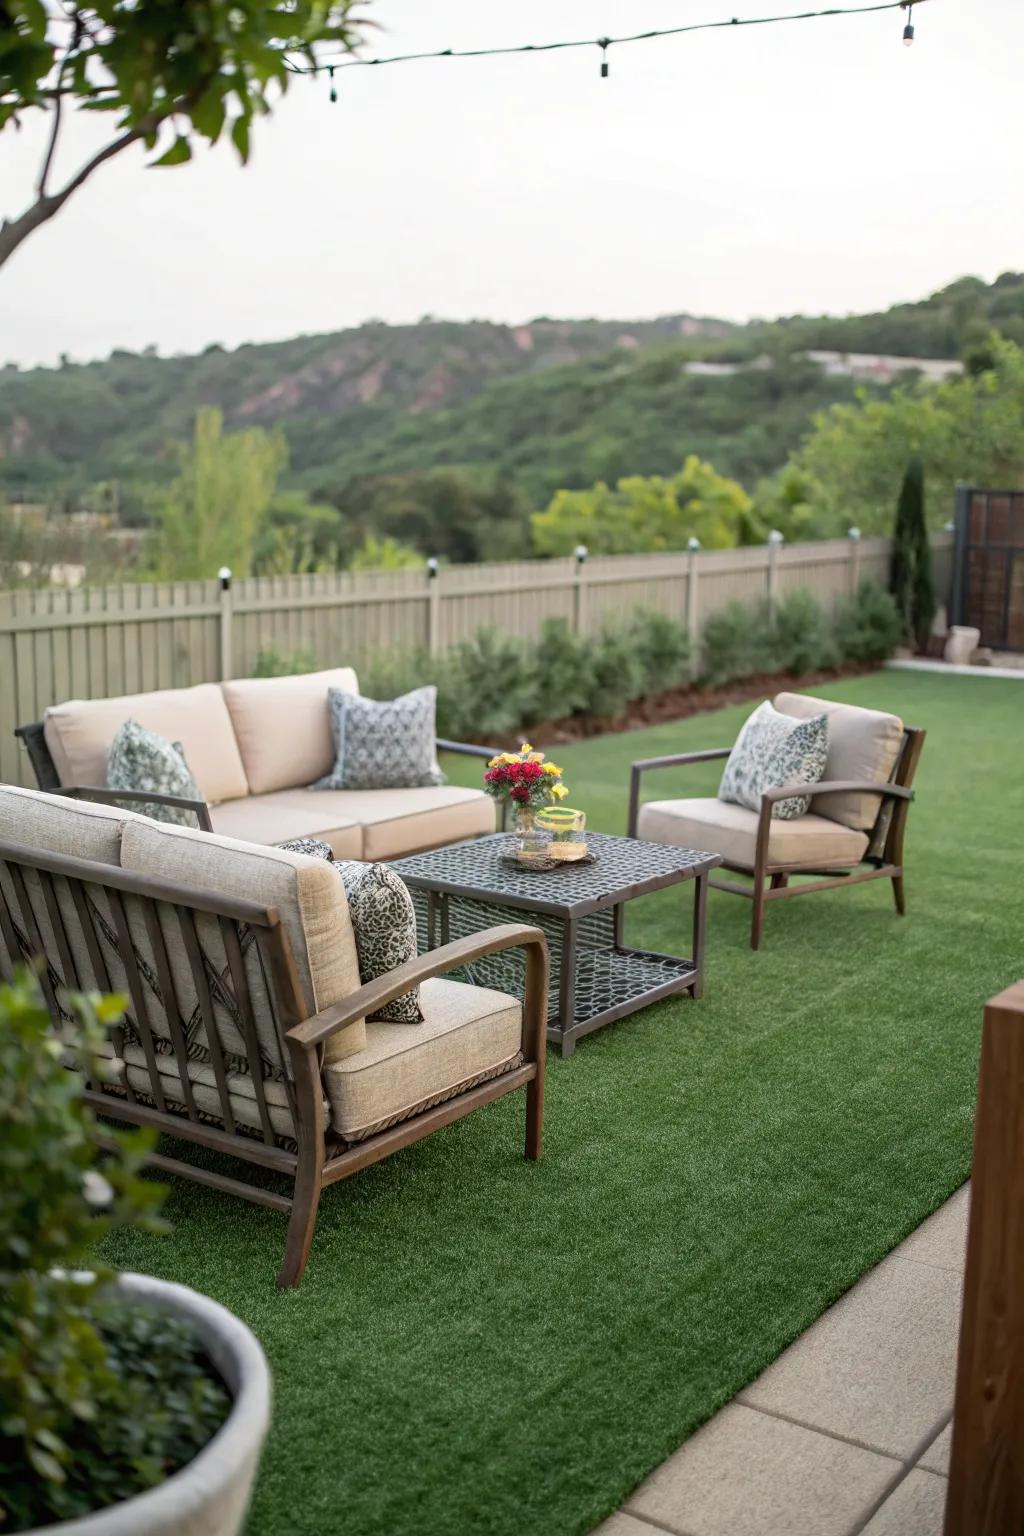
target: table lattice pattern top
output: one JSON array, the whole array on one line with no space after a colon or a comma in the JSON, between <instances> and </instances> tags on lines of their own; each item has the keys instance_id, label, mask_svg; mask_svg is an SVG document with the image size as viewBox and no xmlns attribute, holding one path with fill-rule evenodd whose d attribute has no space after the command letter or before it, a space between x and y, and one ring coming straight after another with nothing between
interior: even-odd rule
<instances>
[{"instance_id":1,"label":"table lattice pattern top","mask_svg":"<svg viewBox=\"0 0 1024 1536\"><path fill-rule=\"evenodd\" d=\"M500 859L512 846L511 835L501 833L393 861L392 866L406 881L421 887L498 897L541 910L595 908L607 902L620 900L700 875L721 862L719 856L703 851L590 832L586 839L598 862L581 868L556 869L549 872L518 871Z\"/></svg>"}]
</instances>

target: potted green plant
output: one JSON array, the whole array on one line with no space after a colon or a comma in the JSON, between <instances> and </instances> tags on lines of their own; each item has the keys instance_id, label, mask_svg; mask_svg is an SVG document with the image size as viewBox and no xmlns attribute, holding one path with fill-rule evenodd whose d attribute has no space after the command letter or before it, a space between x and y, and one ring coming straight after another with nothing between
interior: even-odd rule
<instances>
[{"instance_id":1,"label":"potted green plant","mask_svg":"<svg viewBox=\"0 0 1024 1536\"><path fill-rule=\"evenodd\" d=\"M251 1332L225 1308L183 1287L137 1275L116 1275L96 1262L97 1243L110 1229L131 1225L158 1226L163 1189L138 1176L152 1141L148 1133L114 1133L101 1128L83 1096L84 1078L118 1070L106 1047L107 1027L121 1016L119 998L61 999L64 1020L58 1034L32 975L24 971L0 992L0 1530L71 1536L235 1536L242 1526L269 1417L270 1378L263 1352Z\"/></svg>"}]
</instances>

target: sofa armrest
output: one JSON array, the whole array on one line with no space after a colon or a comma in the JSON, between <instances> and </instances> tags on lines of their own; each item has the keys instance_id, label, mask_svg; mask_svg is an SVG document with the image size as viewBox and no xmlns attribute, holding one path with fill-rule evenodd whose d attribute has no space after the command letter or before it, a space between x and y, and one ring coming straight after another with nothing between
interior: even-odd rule
<instances>
[{"instance_id":1,"label":"sofa armrest","mask_svg":"<svg viewBox=\"0 0 1024 1536\"><path fill-rule=\"evenodd\" d=\"M631 767L627 835L635 838L640 805L641 778L644 773L653 770L727 758L732 750L731 746L719 749L711 749L681 754L676 754L634 761Z\"/></svg>"},{"instance_id":2,"label":"sofa armrest","mask_svg":"<svg viewBox=\"0 0 1024 1536\"><path fill-rule=\"evenodd\" d=\"M783 800L803 795L816 796L843 793L870 793L893 799L914 800L914 792L907 787L890 782L866 781L823 781L816 783L793 784L772 788L762 793L762 809Z\"/></svg>"},{"instance_id":3,"label":"sofa armrest","mask_svg":"<svg viewBox=\"0 0 1024 1536\"><path fill-rule=\"evenodd\" d=\"M499 748L453 741L445 739L437 739L436 744L438 750L450 752L457 754L478 757L488 761L502 750Z\"/></svg>"},{"instance_id":4,"label":"sofa armrest","mask_svg":"<svg viewBox=\"0 0 1024 1536\"><path fill-rule=\"evenodd\" d=\"M348 997L286 1031L290 1051L301 1053L318 1047L339 1030L371 1014L424 981L471 963L485 956L511 948L525 948L528 957L523 1022L523 1046L528 1059L543 1063L546 1037L549 959L546 938L540 929L524 924L513 923L495 926L422 954L363 986Z\"/></svg>"},{"instance_id":5,"label":"sofa armrest","mask_svg":"<svg viewBox=\"0 0 1024 1536\"><path fill-rule=\"evenodd\" d=\"M94 786L65 786L58 792L68 797L85 799L103 804L117 805L124 801L132 804L155 803L190 811L197 817L199 830L206 832L213 832L209 809L205 801L168 795L153 791L134 791Z\"/></svg>"}]
</instances>

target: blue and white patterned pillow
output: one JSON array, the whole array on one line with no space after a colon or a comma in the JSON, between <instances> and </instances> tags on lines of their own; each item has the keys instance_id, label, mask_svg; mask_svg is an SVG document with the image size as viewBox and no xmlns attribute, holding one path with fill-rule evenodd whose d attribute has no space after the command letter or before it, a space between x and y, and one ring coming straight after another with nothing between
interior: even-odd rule
<instances>
[{"instance_id":1,"label":"blue and white patterned pillow","mask_svg":"<svg viewBox=\"0 0 1024 1536\"><path fill-rule=\"evenodd\" d=\"M148 791L202 802L203 797L186 763L181 743L168 741L130 718L119 729L111 745L107 765L107 787L116 790ZM139 813L160 821L195 828L197 816L191 811L154 802L142 802L131 807Z\"/></svg>"},{"instance_id":2,"label":"blue and white patterned pillow","mask_svg":"<svg viewBox=\"0 0 1024 1536\"><path fill-rule=\"evenodd\" d=\"M438 765L436 747L436 687L427 685L392 701L376 701L333 688L328 690L328 704L336 757L332 771L309 787L313 790L401 788L446 784L447 780Z\"/></svg>"},{"instance_id":3,"label":"blue and white patterned pillow","mask_svg":"<svg viewBox=\"0 0 1024 1536\"><path fill-rule=\"evenodd\" d=\"M817 783L823 778L828 752L828 719L825 713L802 720L779 713L769 701L764 701L745 723L728 759L717 797L760 812L762 795L766 790L794 783ZM773 818L794 819L808 812L811 796L805 795L776 802L772 808Z\"/></svg>"}]
</instances>

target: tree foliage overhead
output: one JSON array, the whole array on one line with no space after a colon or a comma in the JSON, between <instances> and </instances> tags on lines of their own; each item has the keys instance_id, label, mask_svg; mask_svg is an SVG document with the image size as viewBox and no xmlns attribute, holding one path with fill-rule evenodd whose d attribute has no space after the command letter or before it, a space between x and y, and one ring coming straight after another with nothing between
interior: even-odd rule
<instances>
[{"instance_id":1,"label":"tree foliage overhead","mask_svg":"<svg viewBox=\"0 0 1024 1536\"><path fill-rule=\"evenodd\" d=\"M316 63L315 45L328 42L344 52L357 44L362 24L353 16L354 0L163 0L93 0L93 4L74 0L0 0L0 129L19 127L29 115L45 114L50 128L32 202L21 214L0 224L0 265L104 163L137 141L161 152L153 164L169 166L188 162L196 138L215 143L226 129L243 163L248 159L253 120L271 111L274 91L288 88L288 57ZM110 139L68 178L50 190L66 109L113 114L115 121Z\"/></svg>"}]
</instances>

